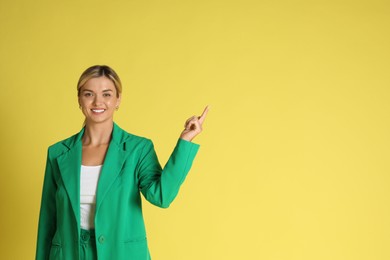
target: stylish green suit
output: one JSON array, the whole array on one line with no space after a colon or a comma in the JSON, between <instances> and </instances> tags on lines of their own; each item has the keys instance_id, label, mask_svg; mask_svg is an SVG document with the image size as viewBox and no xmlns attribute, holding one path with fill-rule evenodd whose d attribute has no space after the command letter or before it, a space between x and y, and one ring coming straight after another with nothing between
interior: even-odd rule
<instances>
[{"instance_id":1,"label":"stylish green suit","mask_svg":"<svg viewBox=\"0 0 390 260\"><path fill-rule=\"evenodd\" d=\"M142 260L150 259L142 211L140 192L150 202L157 206L167 208L176 196L190 168L198 150L199 145L180 139L163 170L158 161L152 142L148 139L127 133L114 123L112 136L102 169L98 184L96 198L95 226L97 254L99 260L119 260L123 259ZM43 187L38 233L36 259L61 259L72 260L79 259L80 253L80 171L82 156L82 144L81 140L84 132L84 127L79 133L49 147Z\"/></svg>"}]
</instances>

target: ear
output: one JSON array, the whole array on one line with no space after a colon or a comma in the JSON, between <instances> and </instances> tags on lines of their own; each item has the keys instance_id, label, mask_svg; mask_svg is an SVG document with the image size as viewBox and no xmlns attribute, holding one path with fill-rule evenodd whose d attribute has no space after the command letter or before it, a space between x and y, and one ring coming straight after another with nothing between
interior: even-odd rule
<instances>
[{"instance_id":1,"label":"ear","mask_svg":"<svg viewBox=\"0 0 390 260\"><path fill-rule=\"evenodd\" d=\"M121 102L121 98L122 96L120 93L117 99L116 106L116 107L120 107L119 106Z\"/></svg>"}]
</instances>

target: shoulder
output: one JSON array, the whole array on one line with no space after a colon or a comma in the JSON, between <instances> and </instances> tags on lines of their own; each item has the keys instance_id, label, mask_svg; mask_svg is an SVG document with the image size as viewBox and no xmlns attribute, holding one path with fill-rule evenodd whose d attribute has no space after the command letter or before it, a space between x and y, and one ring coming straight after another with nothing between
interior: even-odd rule
<instances>
[{"instance_id":1,"label":"shoulder","mask_svg":"<svg viewBox=\"0 0 390 260\"><path fill-rule=\"evenodd\" d=\"M139 143L147 143L152 142L149 138L137 135L131 133L125 132L125 135L124 142Z\"/></svg>"},{"instance_id":2,"label":"shoulder","mask_svg":"<svg viewBox=\"0 0 390 260\"><path fill-rule=\"evenodd\" d=\"M57 142L53 144L48 147L48 153L49 157L54 158L59 156L70 149L77 141L82 133L84 129L82 129L82 131L62 140Z\"/></svg>"},{"instance_id":3,"label":"shoulder","mask_svg":"<svg viewBox=\"0 0 390 260\"><path fill-rule=\"evenodd\" d=\"M114 126L113 135L112 137L114 142L119 146L123 146L124 150L129 150L130 147L135 148L141 148L147 145L153 145L151 140L148 138L130 133L124 130L117 125L115 124Z\"/></svg>"}]
</instances>

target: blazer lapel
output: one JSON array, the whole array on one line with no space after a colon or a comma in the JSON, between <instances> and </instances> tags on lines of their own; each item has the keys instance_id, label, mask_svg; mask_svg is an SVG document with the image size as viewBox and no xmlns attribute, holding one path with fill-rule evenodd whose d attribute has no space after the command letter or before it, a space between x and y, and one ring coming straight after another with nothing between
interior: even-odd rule
<instances>
[{"instance_id":1,"label":"blazer lapel","mask_svg":"<svg viewBox=\"0 0 390 260\"><path fill-rule=\"evenodd\" d=\"M57 161L65 188L69 197L70 201L76 220L78 226L80 226L80 171L82 160L82 144L81 140L85 128L83 128L78 135L77 134L73 140L63 144L68 147L69 150L57 158ZM120 173L126 157L123 145L123 130L121 129L114 123L112 138L107 152L99 179L96 198L96 215L101 204L110 188Z\"/></svg>"},{"instance_id":2,"label":"blazer lapel","mask_svg":"<svg viewBox=\"0 0 390 260\"><path fill-rule=\"evenodd\" d=\"M58 157L57 161L65 188L67 192L78 226L80 226L80 172L82 156L82 147L81 138L84 131L84 127L83 130L75 137L74 142L69 144L64 144L69 147L69 151Z\"/></svg>"},{"instance_id":3,"label":"blazer lapel","mask_svg":"<svg viewBox=\"0 0 390 260\"><path fill-rule=\"evenodd\" d=\"M123 131L115 123L114 125L112 139L109 146L100 175L97 189L96 204L96 215L98 212L101 204L110 188L120 173L126 157L125 151L123 150L122 137Z\"/></svg>"}]
</instances>

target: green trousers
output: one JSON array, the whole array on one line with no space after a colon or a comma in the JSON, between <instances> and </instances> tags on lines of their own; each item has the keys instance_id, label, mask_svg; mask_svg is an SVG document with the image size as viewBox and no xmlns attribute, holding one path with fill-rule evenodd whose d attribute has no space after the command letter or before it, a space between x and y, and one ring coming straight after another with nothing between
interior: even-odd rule
<instances>
[{"instance_id":1,"label":"green trousers","mask_svg":"<svg viewBox=\"0 0 390 260\"><path fill-rule=\"evenodd\" d=\"M93 230L87 230L81 229L80 238L80 259L83 260L97 260L97 251L96 247L95 234Z\"/></svg>"}]
</instances>

